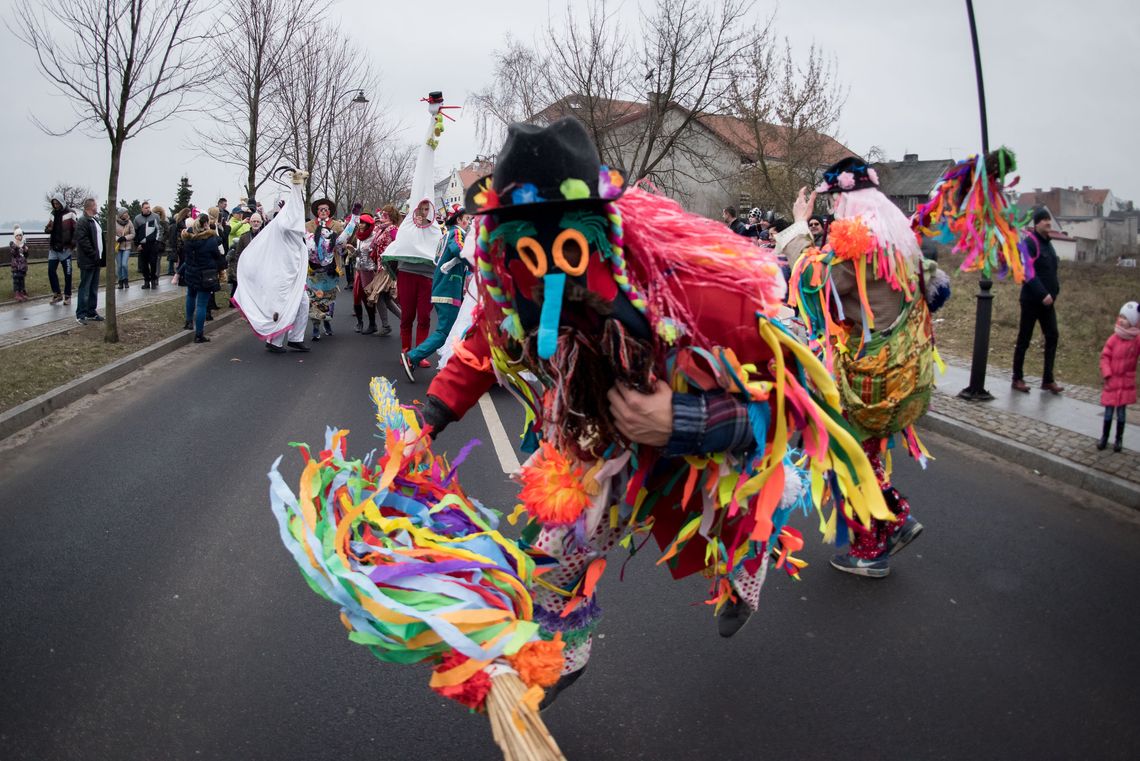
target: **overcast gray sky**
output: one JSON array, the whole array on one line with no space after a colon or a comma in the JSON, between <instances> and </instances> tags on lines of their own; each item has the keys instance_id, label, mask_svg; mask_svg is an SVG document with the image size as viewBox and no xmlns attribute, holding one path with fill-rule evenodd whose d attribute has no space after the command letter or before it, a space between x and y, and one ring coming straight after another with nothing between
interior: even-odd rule
<instances>
[{"instance_id":1,"label":"overcast gray sky","mask_svg":"<svg viewBox=\"0 0 1140 761\"><path fill-rule=\"evenodd\" d=\"M1118 197L1140 201L1136 146L1140 114L1136 88L1140 81L1140 4L1122 0L975 0L988 99L991 146L1005 144L1017 151L1024 188L1055 185L1110 187ZM911 151L923 158L962 157L980 148L975 79L963 0L802 0L779 5L776 28L800 50L815 42L838 59L840 77L851 89L837 137L857 153L877 144L893 159ZM408 129L403 136L410 143L419 137L424 116L418 99L429 89L442 89L450 102L459 103L491 77L491 55L507 31L528 40L545 24L549 11L561 14L565 2L433 0L427 4L373 0L340 0L332 11L342 32L367 48L384 81L382 97ZM40 78L31 51L10 36L0 48L0 69L7 74L8 109L0 125L0 143L5 147L5 181L0 184L0 221L45 217L42 196L56 181L83 184L105 194L109 151L106 139L46 136L31 123L31 113L56 128L69 123L69 106ZM123 160L119 196L171 203L180 175L190 176L198 203L240 196L241 172L199 155L189 146L197 125L209 116L197 114L129 141ZM448 127L437 155L437 167L446 168L469 159L477 152L473 119L459 114L459 123ZM636 35L637 2L625 0L617 20ZM10 0L0 0L7 20L17 24ZM777 4L760 1L757 15L769 13ZM431 49L424 49L425 28L435 31ZM414 16L414 31L403 25Z\"/></svg>"}]
</instances>

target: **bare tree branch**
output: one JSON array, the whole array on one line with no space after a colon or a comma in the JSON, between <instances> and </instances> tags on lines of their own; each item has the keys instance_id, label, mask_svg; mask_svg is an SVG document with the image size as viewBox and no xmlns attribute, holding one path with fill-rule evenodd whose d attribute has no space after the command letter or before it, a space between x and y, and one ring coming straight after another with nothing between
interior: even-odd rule
<instances>
[{"instance_id":1,"label":"bare tree branch","mask_svg":"<svg viewBox=\"0 0 1140 761\"><path fill-rule=\"evenodd\" d=\"M110 144L110 164L106 202L106 220L114 217L120 162L125 143L140 132L186 112L186 101L212 63L204 50L205 32L197 25L199 0L56 0L44 6L27 0L17 0L14 24L6 22L10 31L33 50L40 72L59 93L67 97L77 120L71 125L55 130L33 116L34 123L50 135L62 135L78 130L92 136L105 136ZM105 307L106 326L105 341L118 342L114 289L108 276ZM114 251L114 229L107 224L103 251Z\"/></svg>"}]
</instances>

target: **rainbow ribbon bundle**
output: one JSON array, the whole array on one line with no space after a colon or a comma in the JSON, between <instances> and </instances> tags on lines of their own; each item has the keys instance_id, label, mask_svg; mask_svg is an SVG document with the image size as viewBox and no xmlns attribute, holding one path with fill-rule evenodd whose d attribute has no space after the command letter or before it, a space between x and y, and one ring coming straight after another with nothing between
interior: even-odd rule
<instances>
[{"instance_id":1,"label":"rainbow ribbon bundle","mask_svg":"<svg viewBox=\"0 0 1140 761\"><path fill-rule=\"evenodd\" d=\"M1019 230L1026 224L1009 205L1003 193L1006 175L1016 170L1015 155L1007 147L992 152L983 160L976 155L958 163L944 174L931 200L917 208L913 220L915 230L946 243L956 241L953 252L965 256L960 269L965 272L979 271L988 279L996 272L1000 279L1010 275L1017 284L1033 276L1032 259L1019 248Z\"/></svg>"},{"instance_id":2,"label":"rainbow ribbon bundle","mask_svg":"<svg viewBox=\"0 0 1140 761\"><path fill-rule=\"evenodd\" d=\"M366 646L380 660L395 663L433 662L432 689L478 711L487 707L493 684L502 674L516 674L522 683L516 696L533 712L546 687L556 682L563 664L561 640L541 640L532 612L533 561L510 539L497 532L498 514L466 495L458 483L455 469L477 442L466 445L452 465L432 452L413 410L400 406L389 381L373 378L371 389L384 447L357 460L347 457L347 431L328 429L324 448L314 455L305 444L296 444L305 459L298 495L292 494L278 471L279 457L270 473L272 506L284 542L314 592L339 605L350 640Z\"/></svg>"}]
</instances>

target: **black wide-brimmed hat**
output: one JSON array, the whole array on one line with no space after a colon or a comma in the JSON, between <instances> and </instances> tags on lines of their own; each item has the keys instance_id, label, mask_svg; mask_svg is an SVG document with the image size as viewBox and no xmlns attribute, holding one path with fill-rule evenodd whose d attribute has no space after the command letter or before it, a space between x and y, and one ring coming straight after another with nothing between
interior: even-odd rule
<instances>
[{"instance_id":1,"label":"black wide-brimmed hat","mask_svg":"<svg viewBox=\"0 0 1140 761\"><path fill-rule=\"evenodd\" d=\"M325 197L313 201L310 207L310 209L314 217L318 216L318 207L322 205L328 205L330 212L330 216L335 215L337 206L335 202Z\"/></svg>"},{"instance_id":2,"label":"black wide-brimmed hat","mask_svg":"<svg viewBox=\"0 0 1140 761\"><path fill-rule=\"evenodd\" d=\"M832 165L824 171L822 181L815 191L822 193L837 193L878 187L879 183L877 172L862 159L854 156L849 156Z\"/></svg>"},{"instance_id":3,"label":"black wide-brimmed hat","mask_svg":"<svg viewBox=\"0 0 1140 761\"><path fill-rule=\"evenodd\" d=\"M602 164L597 149L582 123L573 117L565 117L545 127L531 124L515 123L509 126L507 137L497 158L494 173L478 180L468 188L464 205L468 213L500 215L526 208L606 202L616 199L625 191L625 179L623 174Z\"/></svg>"}]
</instances>

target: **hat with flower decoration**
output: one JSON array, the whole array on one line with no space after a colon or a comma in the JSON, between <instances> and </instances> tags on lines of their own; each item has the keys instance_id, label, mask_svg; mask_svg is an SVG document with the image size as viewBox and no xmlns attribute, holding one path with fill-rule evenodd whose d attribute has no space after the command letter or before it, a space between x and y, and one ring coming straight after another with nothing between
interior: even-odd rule
<instances>
[{"instance_id":1,"label":"hat with flower decoration","mask_svg":"<svg viewBox=\"0 0 1140 761\"><path fill-rule=\"evenodd\" d=\"M824 171L822 182L816 187L816 192L823 193L839 193L870 188L878 188L879 180L876 170L868 165L863 159L852 156L841 160Z\"/></svg>"},{"instance_id":2,"label":"hat with flower decoration","mask_svg":"<svg viewBox=\"0 0 1140 761\"><path fill-rule=\"evenodd\" d=\"M597 150L582 122L572 117L565 117L547 126L518 123L510 125L504 145L498 156L494 173L482 178L471 185L467 192L464 206L470 213L506 216L515 210L526 207L532 214L535 206L556 206L605 203L620 197L625 188L624 174L602 164Z\"/></svg>"}]
</instances>

